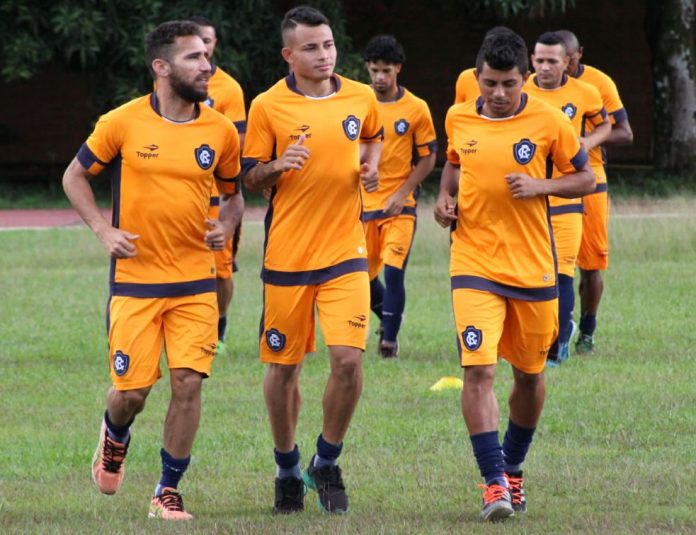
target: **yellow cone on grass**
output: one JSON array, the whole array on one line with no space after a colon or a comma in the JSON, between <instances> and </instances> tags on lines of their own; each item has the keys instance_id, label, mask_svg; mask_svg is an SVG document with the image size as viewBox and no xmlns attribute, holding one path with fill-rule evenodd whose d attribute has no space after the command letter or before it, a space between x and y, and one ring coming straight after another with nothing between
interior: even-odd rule
<instances>
[{"instance_id":1,"label":"yellow cone on grass","mask_svg":"<svg viewBox=\"0 0 696 535\"><path fill-rule=\"evenodd\" d=\"M430 387L430 391L455 390L463 390L463 380L457 377L448 376L440 379Z\"/></svg>"}]
</instances>

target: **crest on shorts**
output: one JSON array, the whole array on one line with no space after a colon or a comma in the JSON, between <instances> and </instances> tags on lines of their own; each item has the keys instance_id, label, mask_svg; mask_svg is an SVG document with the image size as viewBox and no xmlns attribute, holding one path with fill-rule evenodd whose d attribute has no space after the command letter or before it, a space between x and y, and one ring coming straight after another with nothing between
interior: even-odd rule
<instances>
[{"instance_id":1,"label":"crest on shorts","mask_svg":"<svg viewBox=\"0 0 696 535\"><path fill-rule=\"evenodd\" d=\"M577 111L577 107L571 103L568 103L560 108L563 112L568 118L573 119L576 115Z\"/></svg>"},{"instance_id":2,"label":"crest on shorts","mask_svg":"<svg viewBox=\"0 0 696 535\"><path fill-rule=\"evenodd\" d=\"M128 355L124 354L121 350L117 350L114 354L112 360L112 364L114 372L118 377L125 375L129 369L130 359Z\"/></svg>"},{"instance_id":3,"label":"crest on shorts","mask_svg":"<svg viewBox=\"0 0 696 535\"><path fill-rule=\"evenodd\" d=\"M536 145L526 138L524 138L517 143L513 145L513 154L516 161L520 164L525 165L531 161L535 153L536 149Z\"/></svg>"},{"instance_id":4,"label":"crest on shorts","mask_svg":"<svg viewBox=\"0 0 696 535\"><path fill-rule=\"evenodd\" d=\"M409 122L404 119L400 119L394 123L394 125L395 131L397 135L401 136L405 135L408 131L410 126Z\"/></svg>"},{"instance_id":5,"label":"crest on shorts","mask_svg":"<svg viewBox=\"0 0 696 535\"><path fill-rule=\"evenodd\" d=\"M353 115L349 115L342 123L343 130L345 134L349 140L354 141L357 139L360 131L360 120Z\"/></svg>"},{"instance_id":6,"label":"crest on shorts","mask_svg":"<svg viewBox=\"0 0 696 535\"><path fill-rule=\"evenodd\" d=\"M470 325L462 332L462 339L467 350L470 351L475 351L481 346L482 342L483 335L481 330L474 327Z\"/></svg>"},{"instance_id":7,"label":"crest on shorts","mask_svg":"<svg viewBox=\"0 0 696 535\"><path fill-rule=\"evenodd\" d=\"M206 170L210 169L214 161L215 156L215 152L208 144L204 144L194 150L195 158L197 163L202 169Z\"/></svg>"},{"instance_id":8,"label":"crest on shorts","mask_svg":"<svg viewBox=\"0 0 696 535\"><path fill-rule=\"evenodd\" d=\"M274 352L279 352L285 347L286 343L286 336L273 327L265 332L266 342L269 348Z\"/></svg>"}]
</instances>

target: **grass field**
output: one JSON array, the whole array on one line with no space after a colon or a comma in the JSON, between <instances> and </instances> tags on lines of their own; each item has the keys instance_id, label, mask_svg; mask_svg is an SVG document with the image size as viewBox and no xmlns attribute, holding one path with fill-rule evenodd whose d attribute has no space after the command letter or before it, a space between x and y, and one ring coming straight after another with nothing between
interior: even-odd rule
<instances>
[{"instance_id":1,"label":"grass field","mask_svg":"<svg viewBox=\"0 0 696 535\"><path fill-rule=\"evenodd\" d=\"M146 519L149 499L159 475L160 436L168 395L166 375L152 392L145 412L136 420L124 484L116 496L100 496L90 479L90 464L109 382L103 314L107 295L107 259L96 239L87 229L0 232L0 432L0 532L5 533L465 533L696 533L696 462L696 200L680 199L654 205L645 201L617 205L611 227L612 253L598 331L598 353L592 357L575 358L547 373L547 405L526 466L529 514L500 525L481 525L477 519L480 503L479 479L455 390L432 394L427 388L442 376L461 375L456 354L447 271L447 234L435 226L428 208L423 208L407 278L408 298L400 359L386 362L375 355L376 338L373 334L365 358L365 391L345 443L342 465L351 501L351 514L337 519L319 514L310 493L305 514L279 518L271 516L274 468L271 439L261 389L264 367L257 361L257 336L261 297L259 277L262 228L258 221L246 224L229 336L234 353L216 360L213 377L205 383L203 417L190 470L181 485L188 509L197 517L190 525L170 525ZM321 426L321 397L327 374L327 356L323 348L308 358L302 376L304 402L297 438L306 464ZM497 385L504 423L510 366L500 363Z\"/></svg>"}]
</instances>

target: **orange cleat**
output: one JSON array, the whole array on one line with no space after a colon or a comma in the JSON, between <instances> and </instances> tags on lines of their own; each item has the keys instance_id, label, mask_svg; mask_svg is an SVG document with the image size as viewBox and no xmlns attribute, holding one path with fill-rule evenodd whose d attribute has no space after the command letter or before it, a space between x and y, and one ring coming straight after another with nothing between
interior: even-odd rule
<instances>
[{"instance_id":1,"label":"orange cleat","mask_svg":"<svg viewBox=\"0 0 696 535\"><path fill-rule=\"evenodd\" d=\"M174 488L167 487L162 490L161 495L152 497L148 516L151 518L159 518L165 520L183 521L192 520L193 516L184 510L183 499L180 493Z\"/></svg>"},{"instance_id":2,"label":"orange cleat","mask_svg":"<svg viewBox=\"0 0 696 535\"><path fill-rule=\"evenodd\" d=\"M95 483L101 492L108 495L114 494L119 488L123 479L124 473L124 463L130 441L124 444L115 441L109 437L105 422L102 422L100 433L100 439L93 457L92 466L92 476Z\"/></svg>"}]
</instances>

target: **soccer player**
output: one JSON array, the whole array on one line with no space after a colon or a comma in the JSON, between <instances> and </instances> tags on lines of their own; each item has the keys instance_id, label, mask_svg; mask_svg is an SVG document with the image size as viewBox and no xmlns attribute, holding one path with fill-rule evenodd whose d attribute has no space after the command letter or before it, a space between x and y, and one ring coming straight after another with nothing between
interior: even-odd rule
<instances>
[{"instance_id":1,"label":"soccer player","mask_svg":"<svg viewBox=\"0 0 696 535\"><path fill-rule=\"evenodd\" d=\"M606 173L604 166L606 162L603 147L595 147L590 153L590 162L597 178L595 193L584 198L583 234L578 260L580 271L579 293L581 304L580 332L575 345L576 352L580 354L591 353L594 349L594 334L596 327L596 317L604 287L602 271L608 269L608 228L609 204ZM567 71L569 75L594 86L599 90L612 125L611 134L603 145L630 145L634 139L627 113L622 104L616 85L610 77L596 68L580 63L583 55L583 50L574 34L566 30L561 30L556 32L565 42L569 60Z\"/></svg>"},{"instance_id":2,"label":"soccer player","mask_svg":"<svg viewBox=\"0 0 696 535\"><path fill-rule=\"evenodd\" d=\"M239 83L232 77L218 66L211 62L211 75L209 80L207 104L232 120L239 134L240 145L243 149L246 128L246 115L243 92ZM234 289L233 272L237 270L236 256L241 236L241 221L236 228L232 239L227 242L223 250L215 252L216 268L216 280L219 318L218 323L218 336L217 351L221 354L226 353L225 335L227 323L227 312L233 297ZM209 60L213 58L218 40L215 27L209 19L201 16L194 16L189 19L199 25ZM210 201L209 217L216 220L219 216L219 194L214 181Z\"/></svg>"},{"instance_id":3,"label":"soccer player","mask_svg":"<svg viewBox=\"0 0 696 535\"><path fill-rule=\"evenodd\" d=\"M522 465L532 440L545 399L544 373L546 355L558 329L557 287L553 241L547 214L547 195L574 198L592 191L594 179L586 164L587 156L564 113L522 92L528 69L527 49L521 37L508 32L484 41L475 63L481 98L450 107L446 119L448 150L434 217L443 228L455 223L451 236L451 281L453 305L461 364L464 368L464 386L460 404L479 468L485 481L481 519L499 520L526 510ZM509 401L509 422L501 450L498 433L499 410L493 387L499 355L511 363L514 382ZM547 162L551 160L563 175L547 181ZM454 176L459 188L450 188Z\"/></svg>"},{"instance_id":4,"label":"soccer player","mask_svg":"<svg viewBox=\"0 0 696 535\"><path fill-rule=\"evenodd\" d=\"M162 474L151 501L149 516L170 520L189 520L193 516L186 512L177 487L189 464L192 446L200 420L202 379L210 375L216 348L216 311L214 250L221 250L241 217L244 203L239 190L240 161L238 133L230 120L205 105L211 68L198 26L190 21L167 21L147 35L145 55L157 87L154 93L131 101L103 115L63 176L63 187L72 204L111 256L110 297L107 318L110 375L114 385L108 392L99 441L92 465L92 476L101 493L114 494L121 484L135 416L143 410L150 390L160 376L160 353L164 344L170 376L171 392L161 452ZM110 163L114 166L113 180L113 222L106 222L96 205L89 181ZM214 174L221 194L220 220L206 218Z\"/></svg>"},{"instance_id":5,"label":"soccer player","mask_svg":"<svg viewBox=\"0 0 696 535\"><path fill-rule=\"evenodd\" d=\"M348 511L348 500L337 459L362 389L361 355L364 350L370 310L365 236L360 218L361 211L360 182L369 193L377 189L382 132L375 95L369 87L333 73L337 53L328 19L316 9L301 5L288 11L281 22L282 54L292 73L252 101L242 164L245 185L254 192L273 187L265 222L266 237L262 272L264 301L260 332L260 359L268 365L263 387L275 448L276 472L274 513L293 513L304 509L305 484L317 492L320 508L332 514ZM329 352L330 373L323 400L323 426L317 440L317 450L303 476L300 471L300 452L295 439L300 406L299 376L305 354L314 351L315 307Z\"/></svg>"},{"instance_id":6,"label":"soccer player","mask_svg":"<svg viewBox=\"0 0 696 535\"><path fill-rule=\"evenodd\" d=\"M480 93L476 76L476 69L472 67L462 71L458 77L455 87L455 104L478 98ZM497 26L490 29L484 36L484 40L493 37L498 34L503 33L510 32L509 28L502 26Z\"/></svg>"},{"instance_id":7,"label":"soccer player","mask_svg":"<svg viewBox=\"0 0 696 535\"><path fill-rule=\"evenodd\" d=\"M379 109L385 129L382 153L379 165L380 189L371 193L363 190L363 214L368 252L371 307L380 320L380 353L385 359L398 356L399 347L397 337L400 329L406 296L404 277L416 227L416 199L414 194L435 165L437 142L433 123L427 103L398 84L397 78L405 59L403 48L392 35L379 35L370 40L362 54L379 104ZM386 289L378 276L383 266ZM412 162L417 154L417 164Z\"/></svg>"},{"instance_id":8,"label":"soccer player","mask_svg":"<svg viewBox=\"0 0 696 535\"><path fill-rule=\"evenodd\" d=\"M601 96L595 87L568 76L566 72L568 60L564 41L555 33L547 32L538 37L531 60L536 73L525 85L526 92L563 111L573 124L574 130L585 150L589 152L607 139L611 132L611 126L606 116ZM555 367L569 357L568 345L575 326L572 320L574 301L573 281L578 253L581 244L583 203L581 199L567 199L549 196L550 211L558 262L559 314L559 336L550 349L547 364ZM554 168L554 177L561 173ZM586 131L586 125L591 125L592 129Z\"/></svg>"}]
</instances>

